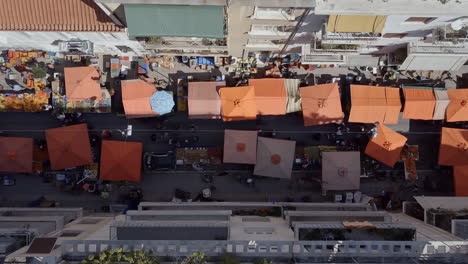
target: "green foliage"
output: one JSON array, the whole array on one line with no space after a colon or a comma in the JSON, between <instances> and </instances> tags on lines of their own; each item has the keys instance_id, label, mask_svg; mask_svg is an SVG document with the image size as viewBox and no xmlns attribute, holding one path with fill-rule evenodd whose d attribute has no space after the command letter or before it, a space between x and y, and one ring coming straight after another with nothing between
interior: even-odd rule
<instances>
[{"instance_id":1,"label":"green foliage","mask_svg":"<svg viewBox=\"0 0 468 264\"><path fill-rule=\"evenodd\" d=\"M206 258L204 253L200 252L196 252L191 255L187 256L181 263L182 264L206 264Z\"/></svg>"},{"instance_id":2,"label":"green foliage","mask_svg":"<svg viewBox=\"0 0 468 264\"><path fill-rule=\"evenodd\" d=\"M219 263L222 264L240 264L240 259L235 256L231 254L226 254L222 255Z\"/></svg>"},{"instance_id":3,"label":"green foliage","mask_svg":"<svg viewBox=\"0 0 468 264\"><path fill-rule=\"evenodd\" d=\"M256 264L271 264L273 263L272 260L264 259L266 258L260 258L262 259L258 259L253 263Z\"/></svg>"},{"instance_id":4,"label":"green foliage","mask_svg":"<svg viewBox=\"0 0 468 264\"><path fill-rule=\"evenodd\" d=\"M82 259L81 264L111 264L115 263L126 262L132 264L159 264L159 260L154 256L152 251L148 251L148 252L141 250L132 251L128 252L123 252L122 248L118 248L116 249L103 251L97 255L89 255L86 261Z\"/></svg>"},{"instance_id":5,"label":"green foliage","mask_svg":"<svg viewBox=\"0 0 468 264\"><path fill-rule=\"evenodd\" d=\"M162 37L149 37L145 39L145 42L149 44L153 44L158 45L162 44L164 40Z\"/></svg>"},{"instance_id":6,"label":"green foliage","mask_svg":"<svg viewBox=\"0 0 468 264\"><path fill-rule=\"evenodd\" d=\"M47 72L47 68L44 66L37 64L31 68L31 72L32 72L34 78L42 78L46 77Z\"/></svg>"}]
</instances>

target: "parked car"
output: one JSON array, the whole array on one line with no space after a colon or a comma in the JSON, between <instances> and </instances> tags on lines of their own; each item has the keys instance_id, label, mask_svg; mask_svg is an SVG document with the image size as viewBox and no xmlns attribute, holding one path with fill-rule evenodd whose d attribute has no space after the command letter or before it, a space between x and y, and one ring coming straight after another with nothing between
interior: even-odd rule
<instances>
[{"instance_id":1,"label":"parked car","mask_svg":"<svg viewBox=\"0 0 468 264\"><path fill-rule=\"evenodd\" d=\"M145 152L144 157L144 169L147 171L153 171L168 170L175 169L176 165L176 159L175 154L173 151L169 151L165 153Z\"/></svg>"}]
</instances>

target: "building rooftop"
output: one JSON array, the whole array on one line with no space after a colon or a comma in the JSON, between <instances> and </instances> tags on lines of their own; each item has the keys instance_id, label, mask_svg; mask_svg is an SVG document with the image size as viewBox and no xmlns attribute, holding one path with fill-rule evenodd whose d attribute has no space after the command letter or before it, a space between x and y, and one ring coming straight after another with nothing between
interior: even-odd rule
<instances>
[{"instance_id":1,"label":"building rooftop","mask_svg":"<svg viewBox=\"0 0 468 264\"><path fill-rule=\"evenodd\" d=\"M126 29L119 26L114 23L111 18L100 9L93 0L68 0L64 1L48 0L2 0L0 11L0 31L68 31L113 32L122 32Z\"/></svg>"}]
</instances>

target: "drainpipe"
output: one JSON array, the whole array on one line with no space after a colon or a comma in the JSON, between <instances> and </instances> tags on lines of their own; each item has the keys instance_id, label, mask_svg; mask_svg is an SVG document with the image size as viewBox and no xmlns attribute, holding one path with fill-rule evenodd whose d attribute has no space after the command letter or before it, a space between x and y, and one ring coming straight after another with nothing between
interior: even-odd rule
<instances>
[{"instance_id":1,"label":"drainpipe","mask_svg":"<svg viewBox=\"0 0 468 264\"><path fill-rule=\"evenodd\" d=\"M300 18L294 30L290 35L287 40L280 52L279 51L278 57L282 57L281 56L286 50L290 43L294 38L297 32L301 26L308 14L310 13L311 9L312 8L307 8L303 13Z\"/></svg>"}]
</instances>

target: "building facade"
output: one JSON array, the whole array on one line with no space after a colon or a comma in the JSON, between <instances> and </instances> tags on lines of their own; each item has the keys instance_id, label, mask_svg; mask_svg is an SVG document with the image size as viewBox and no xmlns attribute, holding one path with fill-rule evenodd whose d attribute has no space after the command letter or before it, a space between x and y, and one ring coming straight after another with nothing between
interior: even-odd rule
<instances>
[{"instance_id":1,"label":"building facade","mask_svg":"<svg viewBox=\"0 0 468 264\"><path fill-rule=\"evenodd\" d=\"M162 203L142 202L138 210L128 211L126 215L96 215L68 217L69 223L48 233L30 237L30 244L6 254L6 261L17 263L46 263L75 262L109 249L121 248L125 251L140 250L150 250L162 261L169 261L189 255L194 252L203 252L213 260L226 254L234 255L241 262L250 262L264 258L277 262L287 262L291 260L300 263L394 263L467 263L468 243L449 233L402 214L391 214L381 211L372 211L366 204L320 203L233 203L229 202L195 203ZM65 218L59 207L51 213L54 217ZM37 243L49 244L51 246L38 249ZM7 210L14 211L15 207Z\"/></svg>"}]
</instances>

